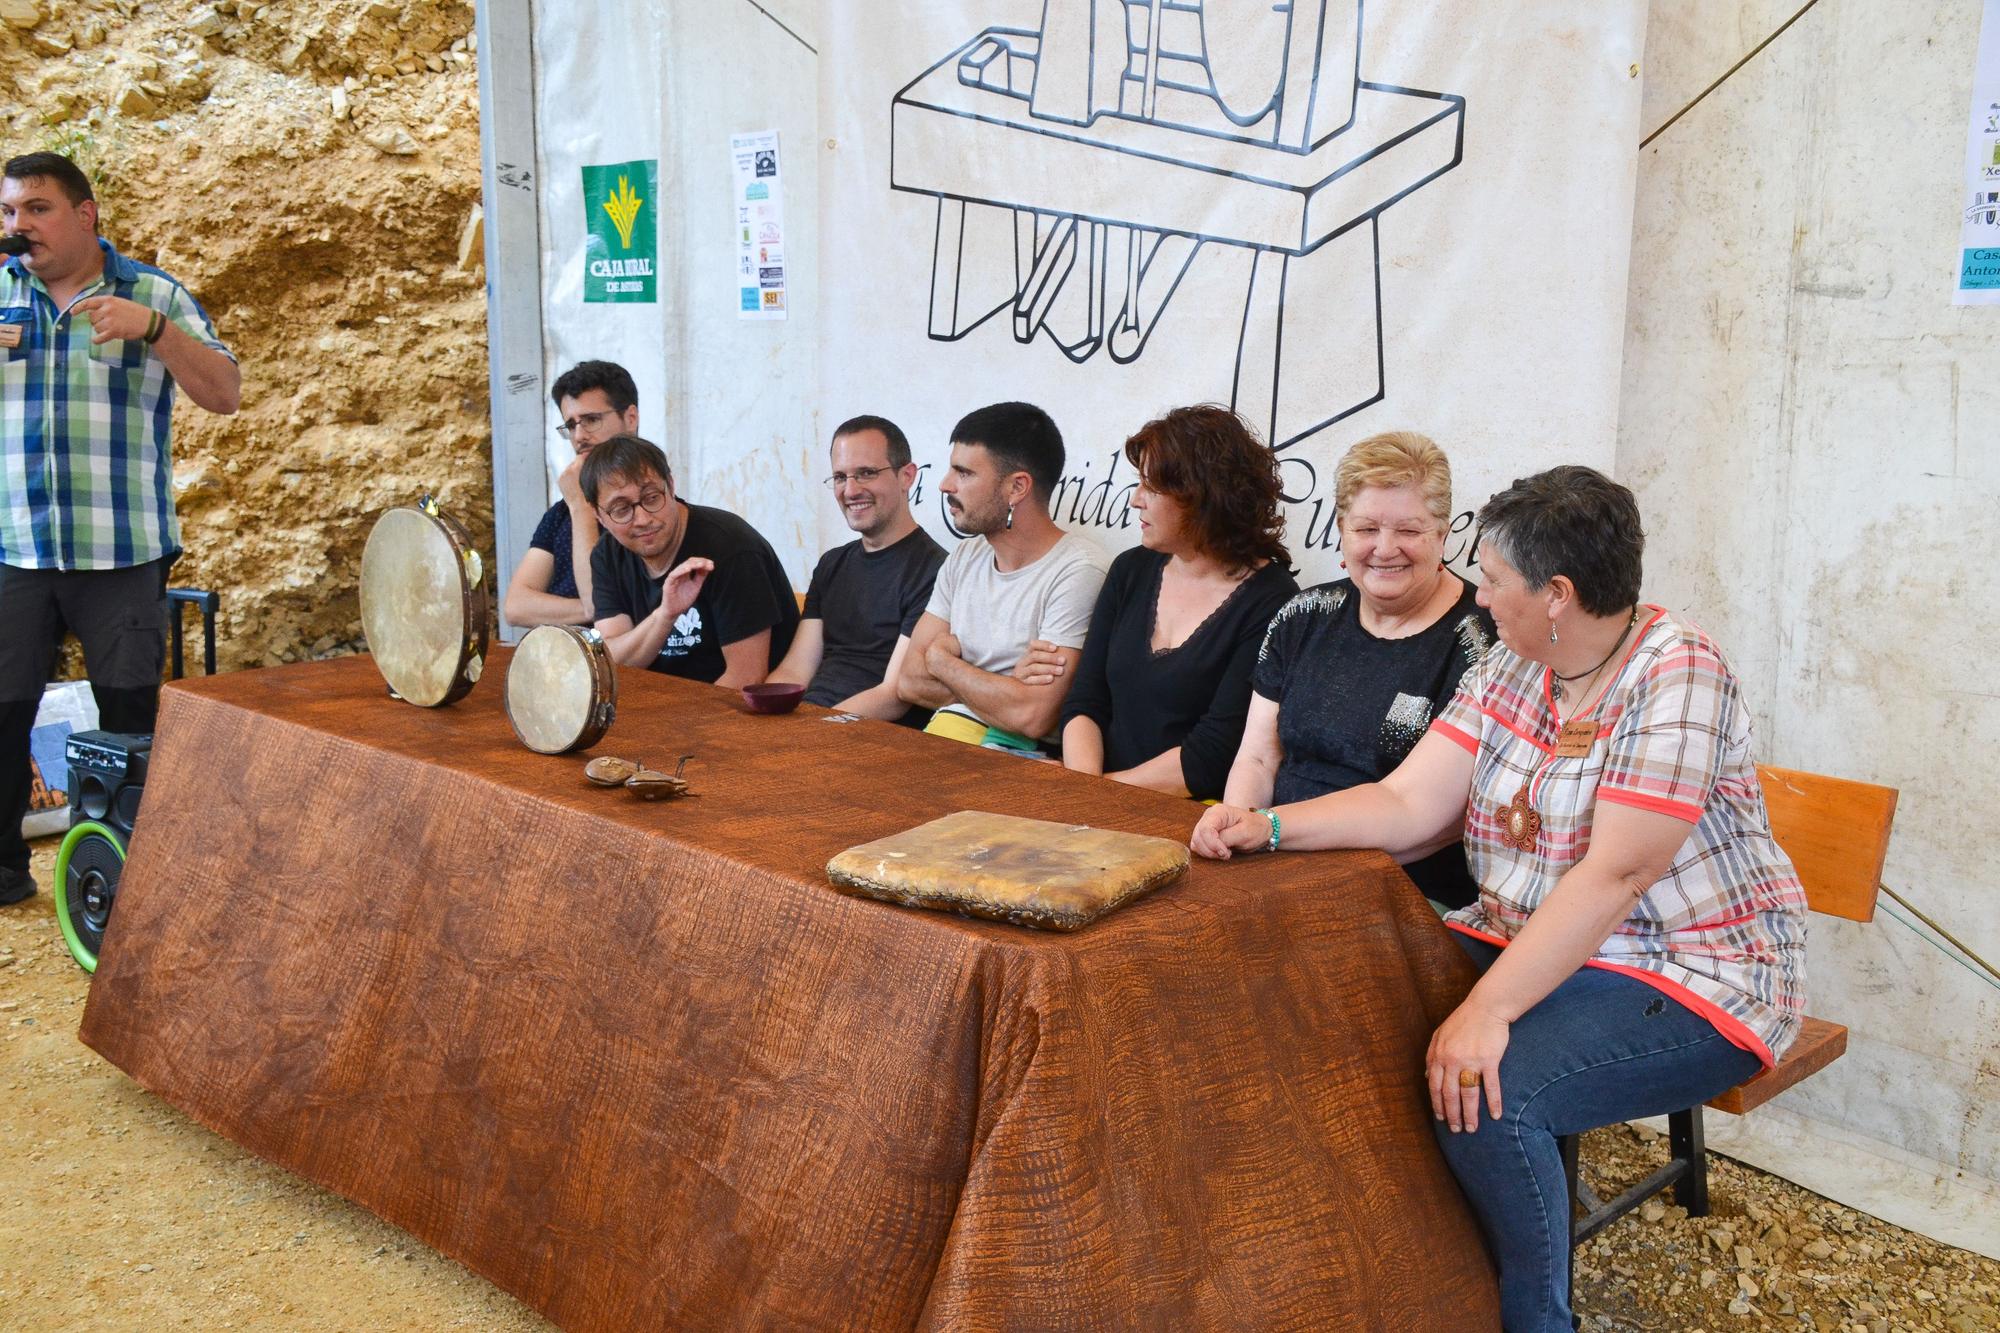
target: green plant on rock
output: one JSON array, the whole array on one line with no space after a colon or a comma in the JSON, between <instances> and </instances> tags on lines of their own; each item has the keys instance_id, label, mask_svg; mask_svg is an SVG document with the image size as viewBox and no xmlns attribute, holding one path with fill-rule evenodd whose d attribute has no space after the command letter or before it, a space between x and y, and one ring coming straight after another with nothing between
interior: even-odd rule
<instances>
[{"instance_id":1,"label":"green plant on rock","mask_svg":"<svg viewBox=\"0 0 2000 1333\"><path fill-rule=\"evenodd\" d=\"M92 182L93 190L102 205L118 194L121 182L109 162L115 156L116 142L109 146L100 143L96 135L86 123L67 122L48 128L39 147L43 150L62 154L76 164Z\"/></svg>"}]
</instances>

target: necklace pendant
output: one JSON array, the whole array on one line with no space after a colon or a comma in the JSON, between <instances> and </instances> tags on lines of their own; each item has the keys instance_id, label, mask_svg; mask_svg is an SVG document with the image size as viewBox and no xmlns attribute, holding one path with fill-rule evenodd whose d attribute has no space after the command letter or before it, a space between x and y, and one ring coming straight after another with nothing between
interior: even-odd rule
<instances>
[{"instance_id":1,"label":"necklace pendant","mask_svg":"<svg viewBox=\"0 0 2000 1333\"><path fill-rule=\"evenodd\" d=\"M1501 842L1522 852L1534 852L1538 839L1542 818L1529 802L1528 788L1524 783L1510 804L1501 810Z\"/></svg>"}]
</instances>

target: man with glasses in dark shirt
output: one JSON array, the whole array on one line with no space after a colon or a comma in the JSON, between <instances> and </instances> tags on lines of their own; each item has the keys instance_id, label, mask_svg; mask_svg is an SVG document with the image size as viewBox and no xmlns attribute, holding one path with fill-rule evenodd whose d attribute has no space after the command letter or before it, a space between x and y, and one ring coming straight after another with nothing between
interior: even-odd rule
<instances>
[{"instance_id":1,"label":"man with glasses in dark shirt","mask_svg":"<svg viewBox=\"0 0 2000 1333\"><path fill-rule=\"evenodd\" d=\"M918 474L904 432L885 417L863 415L847 420L835 431L830 450L833 471L827 481L856 540L824 554L808 587L800 625L789 653L771 676L772 681L807 684L806 701L847 712L920 726L929 718L929 709L914 710L897 695L897 678L912 629L922 616L945 552L916 522L907 499Z\"/></svg>"},{"instance_id":2,"label":"man with glasses in dark shirt","mask_svg":"<svg viewBox=\"0 0 2000 1333\"><path fill-rule=\"evenodd\" d=\"M732 688L762 682L790 648L799 619L797 604L780 561L769 543L737 514L677 499L668 462L658 446L631 434L617 434L590 449L579 472L579 492L589 499L604 532L592 552L590 563L596 626L615 662Z\"/></svg>"},{"instance_id":3,"label":"man with glasses in dark shirt","mask_svg":"<svg viewBox=\"0 0 2000 1333\"><path fill-rule=\"evenodd\" d=\"M560 416L559 433L574 447L575 455L556 480L560 496L539 521L527 551L506 588L502 609L508 622L522 628L543 624L590 624L594 618L589 557L601 534L593 508L580 489L580 471L584 459L595 445L615 435L638 433L637 389L630 374L619 364L588 359L565 371L553 384L550 396Z\"/></svg>"}]
</instances>

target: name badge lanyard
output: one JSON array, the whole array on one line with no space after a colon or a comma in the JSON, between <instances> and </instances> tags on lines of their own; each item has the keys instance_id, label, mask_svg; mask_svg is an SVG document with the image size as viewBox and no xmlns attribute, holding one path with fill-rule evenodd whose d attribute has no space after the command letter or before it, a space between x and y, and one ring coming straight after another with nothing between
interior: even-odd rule
<instances>
[{"instance_id":1,"label":"name badge lanyard","mask_svg":"<svg viewBox=\"0 0 2000 1333\"><path fill-rule=\"evenodd\" d=\"M1610 693L1608 685L1587 716L1572 719L1561 726L1556 746L1539 761L1513 799L1501 812L1501 842L1524 853L1536 851L1543 820L1535 805L1544 786L1548 768L1555 760L1587 757L1596 741L1600 726L1598 715Z\"/></svg>"}]
</instances>

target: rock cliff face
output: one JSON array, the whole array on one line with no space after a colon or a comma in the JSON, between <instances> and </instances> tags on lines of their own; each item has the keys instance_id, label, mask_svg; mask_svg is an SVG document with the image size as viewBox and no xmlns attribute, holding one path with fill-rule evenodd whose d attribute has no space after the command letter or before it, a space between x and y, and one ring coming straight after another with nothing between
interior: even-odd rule
<instances>
[{"instance_id":1,"label":"rock cliff face","mask_svg":"<svg viewBox=\"0 0 2000 1333\"><path fill-rule=\"evenodd\" d=\"M126 254L175 274L203 303L244 367L243 410L225 419L179 402L174 421L175 480L186 550L172 581L221 593L220 652L225 667L263 665L340 651L360 639L357 581L361 549L375 514L429 490L470 529L493 567L476 69L472 4L445 0L329 0L258 4L235 0L0 0L0 86L12 83L6 155L46 148L69 152L97 179L103 232Z\"/></svg>"}]
</instances>

